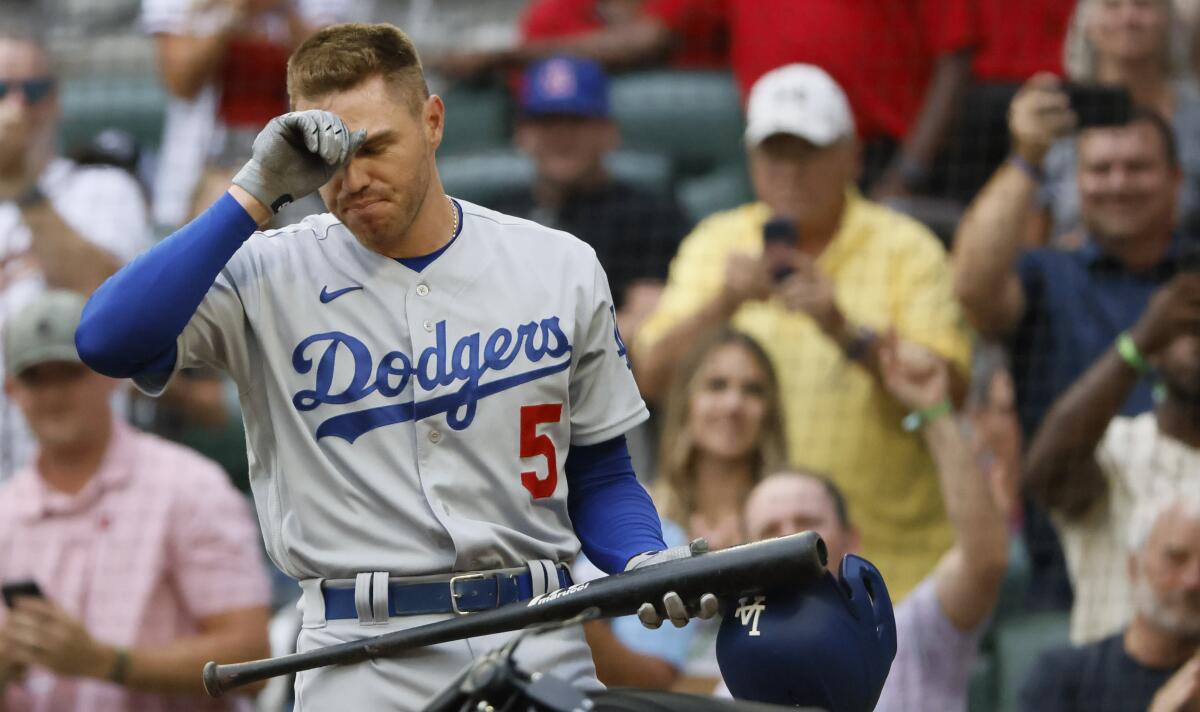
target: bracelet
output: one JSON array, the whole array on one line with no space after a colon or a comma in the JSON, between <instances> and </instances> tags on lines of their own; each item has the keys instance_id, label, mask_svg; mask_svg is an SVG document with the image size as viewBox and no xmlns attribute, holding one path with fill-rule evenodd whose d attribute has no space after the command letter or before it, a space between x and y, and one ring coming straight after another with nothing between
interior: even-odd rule
<instances>
[{"instance_id":1,"label":"bracelet","mask_svg":"<svg viewBox=\"0 0 1200 712\"><path fill-rule=\"evenodd\" d=\"M1128 331L1122 331L1118 336L1116 342L1116 348L1119 355L1124 362L1132 368L1141 376L1146 376L1150 374L1152 370L1150 366L1141 353L1139 349Z\"/></svg>"},{"instance_id":2,"label":"bracelet","mask_svg":"<svg viewBox=\"0 0 1200 712\"><path fill-rule=\"evenodd\" d=\"M1009 163L1016 167L1036 184L1041 185L1045 180L1045 174L1041 167L1034 165L1018 154L1013 153L1009 158Z\"/></svg>"},{"instance_id":3,"label":"bracelet","mask_svg":"<svg viewBox=\"0 0 1200 712\"><path fill-rule=\"evenodd\" d=\"M901 426L905 432L914 432L945 415L951 413L953 409L948 398L934 405L911 412L902 419Z\"/></svg>"},{"instance_id":4,"label":"bracelet","mask_svg":"<svg viewBox=\"0 0 1200 712\"><path fill-rule=\"evenodd\" d=\"M118 647L113 650L115 655L112 669L108 676L108 680L119 685L124 684L128 670L130 656L128 650L122 647Z\"/></svg>"}]
</instances>

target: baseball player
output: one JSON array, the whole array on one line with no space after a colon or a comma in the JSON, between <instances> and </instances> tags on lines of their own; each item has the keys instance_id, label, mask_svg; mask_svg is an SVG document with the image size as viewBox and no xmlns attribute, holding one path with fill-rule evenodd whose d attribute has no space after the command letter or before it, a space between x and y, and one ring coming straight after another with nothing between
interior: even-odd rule
<instances>
[{"instance_id":1,"label":"baseball player","mask_svg":"<svg viewBox=\"0 0 1200 712\"><path fill-rule=\"evenodd\" d=\"M303 624L296 648L302 651L419 625L544 594L572 585L565 565L582 547L591 561L610 573L690 555L704 545L666 549L654 505L634 477L622 434L646 418L616 327L609 286L591 248L569 235L444 195L434 158L444 128L444 103L427 91L416 52L405 33L390 25L345 24L321 30L300 46L289 60L288 86L294 112L273 119L255 140L252 157L210 209L109 279L91 298L76 336L79 353L93 369L114 377L131 377L145 391L158 394L177 370L204 364L227 370L240 388L256 507L268 552L278 567L301 582ZM295 682L298 709L417 709L473 658L508 639L500 635L442 645L398 658L304 672ZM599 685L581 630L576 627L522 647L522 662L534 669L549 669L583 687ZM647 626L716 613L716 598L705 596L694 610L671 593L638 612ZM256 232L282 206L317 189L330 211L278 230Z\"/></svg>"}]
</instances>

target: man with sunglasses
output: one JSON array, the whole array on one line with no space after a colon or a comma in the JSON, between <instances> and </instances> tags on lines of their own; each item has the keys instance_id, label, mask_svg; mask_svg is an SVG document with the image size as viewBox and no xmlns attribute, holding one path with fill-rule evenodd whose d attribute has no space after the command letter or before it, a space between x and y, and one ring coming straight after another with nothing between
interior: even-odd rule
<instances>
[{"instance_id":1,"label":"man with sunglasses","mask_svg":"<svg viewBox=\"0 0 1200 712\"><path fill-rule=\"evenodd\" d=\"M88 294L125 261L147 246L148 225L145 204L135 180L121 169L99 166L80 166L58 155L55 142L60 111L59 96L48 53L33 30L34 23L6 12L0 15L0 328L46 287L61 287ZM0 393L0 482L6 479L26 462L33 443L22 417Z\"/></svg>"}]
</instances>

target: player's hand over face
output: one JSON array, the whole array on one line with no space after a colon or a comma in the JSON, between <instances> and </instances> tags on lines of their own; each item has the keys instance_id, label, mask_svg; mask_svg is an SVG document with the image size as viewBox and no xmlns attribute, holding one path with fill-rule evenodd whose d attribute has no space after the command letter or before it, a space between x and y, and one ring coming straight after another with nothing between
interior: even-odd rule
<instances>
[{"instance_id":1,"label":"player's hand over face","mask_svg":"<svg viewBox=\"0 0 1200 712\"><path fill-rule=\"evenodd\" d=\"M670 591L663 595L661 601L645 602L639 607L637 615L642 624L647 628L656 629L660 627L663 621L668 619L677 627L684 627L690 618L697 617L704 619L712 618L719 610L719 602L715 595L708 593L702 595L695 610L691 609L676 592ZM703 539L695 539L688 545L673 547L657 552L648 552L635 557L628 562L625 571L630 571L685 558L702 555L709 550L708 543Z\"/></svg>"},{"instance_id":2,"label":"player's hand over face","mask_svg":"<svg viewBox=\"0 0 1200 712\"><path fill-rule=\"evenodd\" d=\"M1177 334L1200 332L1200 272L1182 272L1171 279L1154 294L1145 312L1130 332L1143 356L1151 356L1166 348Z\"/></svg>"},{"instance_id":3,"label":"player's hand over face","mask_svg":"<svg viewBox=\"0 0 1200 712\"><path fill-rule=\"evenodd\" d=\"M922 346L901 339L890 331L879 349L879 360L885 386L890 394L905 407L915 410L933 407L950 397L948 365L935 354Z\"/></svg>"},{"instance_id":4,"label":"player's hand over face","mask_svg":"<svg viewBox=\"0 0 1200 712\"><path fill-rule=\"evenodd\" d=\"M0 648L4 648L11 659L20 665L40 665L65 676L104 678L110 673L113 662L112 650L94 640L81 623L46 598L21 597L10 615L0 636Z\"/></svg>"},{"instance_id":5,"label":"player's hand over face","mask_svg":"<svg viewBox=\"0 0 1200 712\"><path fill-rule=\"evenodd\" d=\"M1060 80L1053 75L1043 73L1033 77L1019 90L1010 104L1008 118L1009 127L1015 152L1034 166L1040 165L1045 155L1056 140L1072 131L1076 127L1077 118L1071 109L1067 94L1061 90Z\"/></svg>"},{"instance_id":6,"label":"player's hand over face","mask_svg":"<svg viewBox=\"0 0 1200 712\"><path fill-rule=\"evenodd\" d=\"M286 113L271 120L255 139L251 158L234 177L232 182L246 191L264 205L276 212L284 205L315 191L328 182L339 169L346 164L366 139L366 130L350 132L340 117L333 113L317 110Z\"/></svg>"}]
</instances>

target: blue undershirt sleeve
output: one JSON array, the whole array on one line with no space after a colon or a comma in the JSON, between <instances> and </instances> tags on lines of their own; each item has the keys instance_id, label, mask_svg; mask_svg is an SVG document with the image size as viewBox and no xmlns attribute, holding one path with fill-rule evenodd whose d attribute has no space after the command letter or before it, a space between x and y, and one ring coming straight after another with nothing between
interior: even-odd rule
<instances>
[{"instance_id":1,"label":"blue undershirt sleeve","mask_svg":"<svg viewBox=\"0 0 1200 712\"><path fill-rule=\"evenodd\" d=\"M147 373L170 373L176 361L176 341L225 266L240 247L258 229L254 220L232 196L226 193L204 213L125 266L101 285L87 302L75 337L77 350L84 363L99 373L116 378L125 378Z\"/></svg>"},{"instance_id":2,"label":"blue undershirt sleeve","mask_svg":"<svg viewBox=\"0 0 1200 712\"><path fill-rule=\"evenodd\" d=\"M565 467L568 484L568 512L584 552L590 561L609 575L623 571L629 559L641 553L666 549L659 516L649 495L636 478L624 435L592 446L572 446Z\"/></svg>"}]
</instances>

